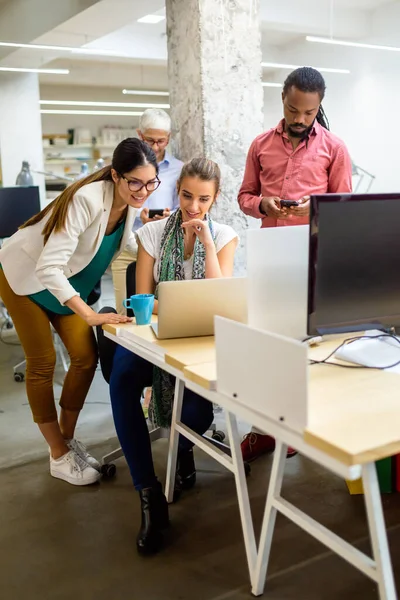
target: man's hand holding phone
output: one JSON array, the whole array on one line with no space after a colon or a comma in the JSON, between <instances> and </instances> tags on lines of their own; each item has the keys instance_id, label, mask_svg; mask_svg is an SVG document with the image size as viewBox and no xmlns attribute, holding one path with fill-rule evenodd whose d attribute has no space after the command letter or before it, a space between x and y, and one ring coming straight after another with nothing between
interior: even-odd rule
<instances>
[{"instance_id":1,"label":"man's hand holding phone","mask_svg":"<svg viewBox=\"0 0 400 600\"><path fill-rule=\"evenodd\" d=\"M270 217L277 219L285 219L291 217L287 206L285 206L285 201L277 197L263 197L260 203L260 211Z\"/></svg>"},{"instance_id":2,"label":"man's hand holding phone","mask_svg":"<svg viewBox=\"0 0 400 600\"><path fill-rule=\"evenodd\" d=\"M310 196L305 196L298 201L296 206L289 208L290 213L294 216L300 217L304 217L309 216L310 212Z\"/></svg>"}]
</instances>

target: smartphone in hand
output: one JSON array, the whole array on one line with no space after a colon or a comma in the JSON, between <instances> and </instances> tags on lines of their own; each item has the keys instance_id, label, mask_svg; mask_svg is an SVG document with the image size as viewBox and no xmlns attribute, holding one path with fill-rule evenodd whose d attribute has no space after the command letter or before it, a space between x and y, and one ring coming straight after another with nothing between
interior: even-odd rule
<instances>
[{"instance_id":1,"label":"smartphone in hand","mask_svg":"<svg viewBox=\"0 0 400 600\"><path fill-rule=\"evenodd\" d=\"M297 201L285 200L281 200L280 203L281 208L287 208L299 206L299 204Z\"/></svg>"},{"instance_id":2,"label":"smartphone in hand","mask_svg":"<svg viewBox=\"0 0 400 600\"><path fill-rule=\"evenodd\" d=\"M157 215L162 217L164 213L164 209L149 209L149 218L151 219L155 217Z\"/></svg>"}]
</instances>

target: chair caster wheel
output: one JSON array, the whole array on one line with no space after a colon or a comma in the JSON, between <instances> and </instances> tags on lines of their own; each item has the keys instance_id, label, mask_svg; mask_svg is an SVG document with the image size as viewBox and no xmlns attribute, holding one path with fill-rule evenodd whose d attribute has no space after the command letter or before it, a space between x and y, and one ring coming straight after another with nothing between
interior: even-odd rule
<instances>
[{"instance_id":1,"label":"chair caster wheel","mask_svg":"<svg viewBox=\"0 0 400 600\"><path fill-rule=\"evenodd\" d=\"M102 465L101 469L101 473L104 479L112 479L116 474L116 468L115 464L109 463L110 464L106 464Z\"/></svg>"},{"instance_id":2,"label":"chair caster wheel","mask_svg":"<svg viewBox=\"0 0 400 600\"><path fill-rule=\"evenodd\" d=\"M23 382L25 377L24 374L25 373L17 372L15 373L14 374L14 380L17 382Z\"/></svg>"},{"instance_id":3,"label":"chair caster wheel","mask_svg":"<svg viewBox=\"0 0 400 600\"><path fill-rule=\"evenodd\" d=\"M212 439L222 443L226 437L224 432L219 430L215 430L212 435Z\"/></svg>"},{"instance_id":4,"label":"chair caster wheel","mask_svg":"<svg viewBox=\"0 0 400 600\"><path fill-rule=\"evenodd\" d=\"M249 463L248 462L244 462L244 468L246 477L248 477L250 475L251 471L251 467Z\"/></svg>"}]
</instances>

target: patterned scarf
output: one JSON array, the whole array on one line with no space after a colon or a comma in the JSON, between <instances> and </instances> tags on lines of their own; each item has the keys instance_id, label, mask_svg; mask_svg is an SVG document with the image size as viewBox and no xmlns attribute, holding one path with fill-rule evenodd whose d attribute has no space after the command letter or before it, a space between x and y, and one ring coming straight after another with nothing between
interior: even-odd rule
<instances>
[{"instance_id":1,"label":"patterned scarf","mask_svg":"<svg viewBox=\"0 0 400 600\"><path fill-rule=\"evenodd\" d=\"M158 269L158 282L181 280L185 280L184 265L184 240L181 211L179 209L168 218L161 241L160 258ZM153 372L152 395L149 410L149 417L153 424L160 427L169 427L171 422L175 383L175 377L155 366ZM205 279L205 260L206 254L204 246L196 236L194 248L192 279ZM206 218L212 237L215 240L212 221L207 213ZM155 298L158 299L158 284L155 291Z\"/></svg>"}]
</instances>

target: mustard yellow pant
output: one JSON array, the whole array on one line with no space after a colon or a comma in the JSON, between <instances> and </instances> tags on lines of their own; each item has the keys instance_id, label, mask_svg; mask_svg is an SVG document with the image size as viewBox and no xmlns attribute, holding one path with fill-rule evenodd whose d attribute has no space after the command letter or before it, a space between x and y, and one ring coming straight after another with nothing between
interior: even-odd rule
<instances>
[{"instance_id":1,"label":"mustard yellow pant","mask_svg":"<svg viewBox=\"0 0 400 600\"><path fill-rule=\"evenodd\" d=\"M57 421L57 413L54 400L53 379L56 362L56 357L50 324L54 327L68 351L70 359L70 367L65 379L60 400L60 406L67 411L81 411L95 373L98 358L96 340L92 329L79 315L58 315L46 312L27 297L16 295L10 287L2 269L0 269L0 295L11 317L23 348L26 359L26 390L34 420L37 424Z\"/></svg>"}]
</instances>

